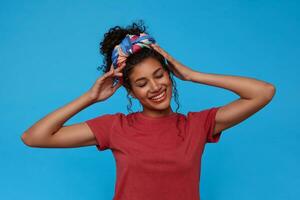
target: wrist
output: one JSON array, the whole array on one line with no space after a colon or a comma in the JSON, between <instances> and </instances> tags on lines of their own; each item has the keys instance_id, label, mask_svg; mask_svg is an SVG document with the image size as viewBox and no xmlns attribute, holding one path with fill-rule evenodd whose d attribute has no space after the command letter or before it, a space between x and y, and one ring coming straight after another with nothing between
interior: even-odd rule
<instances>
[{"instance_id":1,"label":"wrist","mask_svg":"<svg viewBox=\"0 0 300 200\"><path fill-rule=\"evenodd\" d=\"M88 91L84 93L81 97L82 98L85 103L86 101L86 104L90 105L95 103L96 101L96 97L93 96L90 91Z\"/></svg>"},{"instance_id":2,"label":"wrist","mask_svg":"<svg viewBox=\"0 0 300 200\"><path fill-rule=\"evenodd\" d=\"M196 76L197 72L198 74L199 72L192 70L187 74L186 80L187 79L189 81L193 81L195 76Z\"/></svg>"}]
</instances>

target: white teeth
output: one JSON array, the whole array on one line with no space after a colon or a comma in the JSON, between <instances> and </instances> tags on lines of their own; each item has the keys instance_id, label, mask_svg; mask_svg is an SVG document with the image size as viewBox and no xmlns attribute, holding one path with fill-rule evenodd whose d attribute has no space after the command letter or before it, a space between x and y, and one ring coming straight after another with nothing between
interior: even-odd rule
<instances>
[{"instance_id":1,"label":"white teeth","mask_svg":"<svg viewBox=\"0 0 300 200\"><path fill-rule=\"evenodd\" d=\"M165 92L164 90L164 92L157 96L150 99L156 100L159 99L164 96Z\"/></svg>"}]
</instances>

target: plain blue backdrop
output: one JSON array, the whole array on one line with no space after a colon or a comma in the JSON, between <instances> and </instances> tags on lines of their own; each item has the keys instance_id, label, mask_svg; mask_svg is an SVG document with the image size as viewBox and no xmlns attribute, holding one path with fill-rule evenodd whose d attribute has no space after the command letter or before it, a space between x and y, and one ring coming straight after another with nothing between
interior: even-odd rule
<instances>
[{"instance_id":1,"label":"plain blue backdrop","mask_svg":"<svg viewBox=\"0 0 300 200\"><path fill-rule=\"evenodd\" d=\"M87 91L101 74L96 68L103 63L99 51L99 43L108 29L114 25L126 26L139 19L144 20L150 34L154 36L159 44L175 58L193 69L206 73L243 76L258 79L274 84L277 90L274 98L268 105L243 122L223 132L219 144L207 144L202 160L201 189L201 199L206 200L290 200L299 199L300 194L299 153L300 134L296 126L300 123L299 116L299 80L300 26L299 1L286 1L282 0L264 1L260 0L252 1L150 1L72 1L7 1L0 0L0 22L1 124L2 130L0 136L0 199L7 200L23 199L30 200L87 200L112 199L116 180L115 163L111 150L100 152L93 146L78 148L30 148L23 144L20 138L24 131L37 121L49 113L67 104ZM225 89L189 82L185 82L175 78L178 86L180 105L179 112L185 113L227 104L240 97ZM107 101L95 104L83 110L67 121L66 125L77 123L108 113L122 112L127 113L126 89L121 88ZM138 102L134 101L134 112L140 109ZM172 107L174 111L177 105L172 100Z\"/></svg>"}]
</instances>

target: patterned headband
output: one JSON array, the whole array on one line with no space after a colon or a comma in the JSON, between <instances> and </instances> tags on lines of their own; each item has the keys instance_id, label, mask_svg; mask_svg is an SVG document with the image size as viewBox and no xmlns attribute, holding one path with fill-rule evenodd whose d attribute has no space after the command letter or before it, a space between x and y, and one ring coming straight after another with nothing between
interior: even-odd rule
<instances>
[{"instance_id":1,"label":"patterned headband","mask_svg":"<svg viewBox=\"0 0 300 200\"><path fill-rule=\"evenodd\" d=\"M128 34L126 36L119 45L116 45L112 53L112 63L115 69L122 65L126 60L128 56L136 52L145 47L148 48L152 48L148 45L156 42L154 38L149 35L145 33L140 33L138 37L138 35L134 35ZM122 78L118 78L120 79L118 80L122 82Z\"/></svg>"}]
</instances>

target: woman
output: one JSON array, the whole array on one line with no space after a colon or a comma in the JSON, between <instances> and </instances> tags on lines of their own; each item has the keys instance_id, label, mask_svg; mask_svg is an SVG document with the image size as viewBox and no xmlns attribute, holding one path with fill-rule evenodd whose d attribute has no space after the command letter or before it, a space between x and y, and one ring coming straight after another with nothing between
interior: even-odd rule
<instances>
[{"instance_id":1,"label":"woman","mask_svg":"<svg viewBox=\"0 0 300 200\"><path fill-rule=\"evenodd\" d=\"M200 199L199 187L201 167L201 157L205 144L209 142L214 143L218 142L222 132L246 119L264 107L271 100L275 93L275 88L272 84L249 78L198 72L180 63L165 51L156 43L154 38L147 34L144 26L135 23L125 28L117 26L112 28L104 35L104 39L101 43L101 52L104 56L103 74L87 92L74 101L51 113L36 123L23 134L22 139L25 144L32 147L78 147L92 145L96 145L99 151L111 149L116 160L117 168L117 181L115 191L114 200L128 199L133 200L175 200L180 199L193 200ZM189 81L223 88L238 94L240 98L223 106L206 109L201 111L191 112L185 115L173 111L170 105L171 98L175 95L175 99L178 104L177 93L173 75L184 81ZM120 86L124 86L129 95L137 99L144 109L140 112L131 112L127 115L121 113L105 114L78 124L62 126L67 120L83 109L97 102L103 102L115 93Z\"/></svg>"}]
</instances>

